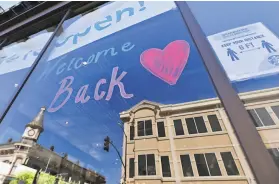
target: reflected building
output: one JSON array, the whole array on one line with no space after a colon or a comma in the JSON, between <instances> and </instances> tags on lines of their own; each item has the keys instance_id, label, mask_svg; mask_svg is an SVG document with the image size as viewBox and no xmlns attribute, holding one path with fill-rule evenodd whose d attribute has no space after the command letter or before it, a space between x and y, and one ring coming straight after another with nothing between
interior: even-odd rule
<instances>
[{"instance_id":1,"label":"reflected building","mask_svg":"<svg viewBox=\"0 0 279 184\"><path fill-rule=\"evenodd\" d=\"M9 166L6 173L7 173L5 177L1 179L4 180L10 178L15 177L15 171L17 167L23 165L28 167L24 168L30 168L48 173L57 177L62 177L66 181L70 182L74 182L82 184L101 184L106 183L105 178L101 175L92 170L82 167L78 162L74 162L68 159L68 157L66 153L62 156L54 151L54 147L47 149L37 143L40 136L44 130L43 124L45 108L41 108L41 110L38 114L34 119L34 120L27 124L21 140L20 142L14 142L10 139L6 144L0 144L0 162L2 162L4 166L8 164Z\"/></svg>"},{"instance_id":2,"label":"reflected building","mask_svg":"<svg viewBox=\"0 0 279 184\"><path fill-rule=\"evenodd\" d=\"M120 117L124 123L124 128L128 138L127 145L124 138L123 158L125 161L125 150L127 150L126 160L127 164L126 172L126 179L127 183L135 184L137 183L154 184L169 183L167 184L179 183L184 184L188 183L195 184L255 184L256 182L248 163L246 160L232 126L219 99L209 99L178 104L174 104L164 105L148 101L143 101L126 111L120 113ZM250 92L240 94L240 97L245 104L248 112L254 122L255 126L268 150L279 167L279 88L270 89Z\"/></svg>"}]
</instances>

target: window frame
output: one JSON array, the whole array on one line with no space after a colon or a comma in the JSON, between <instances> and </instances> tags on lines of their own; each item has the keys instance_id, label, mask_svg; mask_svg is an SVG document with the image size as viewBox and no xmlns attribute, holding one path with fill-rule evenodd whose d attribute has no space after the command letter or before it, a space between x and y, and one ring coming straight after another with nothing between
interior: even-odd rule
<instances>
[{"instance_id":1,"label":"window frame","mask_svg":"<svg viewBox=\"0 0 279 184\"><path fill-rule=\"evenodd\" d=\"M145 154L141 154L137 155L138 160L138 176L156 176L157 173L156 168L156 157L154 153L149 153ZM149 173L148 170L148 155L153 155L154 159L154 170L155 174L153 175L147 174ZM146 157L145 158L145 169L146 173L145 175L141 175L139 171L140 170L140 166L139 162L140 163L139 159L140 161L139 157L142 156Z\"/></svg>"},{"instance_id":2,"label":"window frame","mask_svg":"<svg viewBox=\"0 0 279 184\"><path fill-rule=\"evenodd\" d=\"M200 134L204 134L209 133L209 132L206 126L206 122L203 115L201 115L199 116L185 117L185 121L187 128L189 136L190 135ZM205 127L206 131L207 132L199 132L199 130L196 120L196 118L202 118L204 127ZM188 122L187 124L187 119L192 119L194 123L196 129L196 133L190 133L189 131Z\"/></svg>"},{"instance_id":3,"label":"window frame","mask_svg":"<svg viewBox=\"0 0 279 184\"><path fill-rule=\"evenodd\" d=\"M137 137L141 137L152 136L154 135L153 126L153 122L152 118L146 118L148 119L138 120L137 121ZM146 131L147 133L146 128L146 121L150 121L151 127L151 135L146 135ZM143 122L143 135L139 135L139 122Z\"/></svg>"},{"instance_id":4,"label":"window frame","mask_svg":"<svg viewBox=\"0 0 279 184\"><path fill-rule=\"evenodd\" d=\"M134 141L135 138L135 128L134 125L132 124L129 125L129 139L130 141ZM133 129L133 137L131 132L131 127ZM133 127L133 128L132 127Z\"/></svg>"},{"instance_id":5,"label":"window frame","mask_svg":"<svg viewBox=\"0 0 279 184\"><path fill-rule=\"evenodd\" d=\"M189 153L184 153L186 154L180 154L180 162L182 174L183 176L181 177L187 177L185 178L191 177L195 177L195 174L193 169L193 165L191 159L191 157ZM184 174L184 170L183 167L184 169L182 162L183 164L182 160L182 156L186 156L187 157L188 156L191 169L191 174L193 175L189 176L185 176Z\"/></svg>"},{"instance_id":6,"label":"window frame","mask_svg":"<svg viewBox=\"0 0 279 184\"><path fill-rule=\"evenodd\" d=\"M222 173L220 166L218 162L217 155L216 157L216 152L212 152L208 153L196 153L194 155L195 160L198 173L199 177L219 177L223 176ZM220 174L221 175L212 175L211 173L212 171L210 170L206 155L207 154L207 155L210 154L214 154L216 161ZM207 170L207 171L209 175L201 176L199 172L198 166L197 162L198 163L196 159L196 155L202 155L205 161L206 166Z\"/></svg>"},{"instance_id":7,"label":"window frame","mask_svg":"<svg viewBox=\"0 0 279 184\"><path fill-rule=\"evenodd\" d=\"M160 159L161 167L162 177L164 177L168 178L172 177L172 173L170 161L170 156L168 155L160 155ZM163 166L162 157L167 157L168 161L168 167L170 176L164 176Z\"/></svg>"},{"instance_id":8,"label":"window frame","mask_svg":"<svg viewBox=\"0 0 279 184\"><path fill-rule=\"evenodd\" d=\"M129 169L128 167L129 171L129 175L128 178L134 178L135 176L135 158L131 158L133 157L129 158ZM131 176L131 160L133 160L133 169L132 167L133 171L133 176Z\"/></svg>"},{"instance_id":9,"label":"window frame","mask_svg":"<svg viewBox=\"0 0 279 184\"><path fill-rule=\"evenodd\" d=\"M185 132L183 124L183 120L180 118L176 118L172 119L172 120L174 128L174 132L175 136L184 136L185 134ZM181 129L183 132L183 134L177 134L177 130L175 124L176 124L175 121L180 121L182 129Z\"/></svg>"},{"instance_id":10,"label":"window frame","mask_svg":"<svg viewBox=\"0 0 279 184\"><path fill-rule=\"evenodd\" d=\"M157 128L158 138L162 138L167 137L166 133L165 122L164 120L157 120L156 124ZM158 123L159 124L160 123L162 123L163 132L164 136L160 136Z\"/></svg>"},{"instance_id":11,"label":"window frame","mask_svg":"<svg viewBox=\"0 0 279 184\"><path fill-rule=\"evenodd\" d=\"M261 106L259 107L255 107L247 108L246 110L250 117L253 122L253 123L256 128L267 127L271 127L276 125L276 121L273 120L275 119L273 119L271 114L270 113L267 109L267 106ZM272 125L268 125L264 124L263 120L262 119L256 110L258 109L264 109L267 113L274 124ZM260 122L262 126L256 126L258 125L256 120L255 120L253 116L250 112L251 111L253 111L255 114L257 118Z\"/></svg>"},{"instance_id":12,"label":"window frame","mask_svg":"<svg viewBox=\"0 0 279 184\"><path fill-rule=\"evenodd\" d=\"M206 117L208 121L209 127L210 125L211 131L212 133L224 131L220 122L220 119L219 119L217 114L213 113L215 114L207 114ZM216 130L214 131L212 127L213 127L209 117L211 116L215 116L217 121L220 128L220 130ZM222 122L222 119L221 120Z\"/></svg>"},{"instance_id":13,"label":"window frame","mask_svg":"<svg viewBox=\"0 0 279 184\"><path fill-rule=\"evenodd\" d=\"M227 151L223 152L224 151L220 152L220 155L225 168L226 174L229 176L239 176L240 174L239 169L236 163L232 153L231 151ZM228 170L225 163L224 159L223 154L230 154L231 157L233 161L235 167L238 174L230 174L229 175Z\"/></svg>"}]
</instances>

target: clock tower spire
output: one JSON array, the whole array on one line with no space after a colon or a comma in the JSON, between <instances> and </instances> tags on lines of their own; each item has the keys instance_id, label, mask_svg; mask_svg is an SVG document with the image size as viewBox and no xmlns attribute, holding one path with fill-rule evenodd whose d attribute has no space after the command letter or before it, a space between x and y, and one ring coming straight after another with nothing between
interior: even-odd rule
<instances>
[{"instance_id":1,"label":"clock tower spire","mask_svg":"<svg viewBox=\"0 0 279 184\"><path fill-rule=\"evenodd\" d=\"M46 109L45 107L42 107L40 111L34 119L26 125L26 127L22 137L22 142L28 144L32 144L36 143L40 135L44 130L43 124L44 118L44 113Z\"/></svg>"}]
</instances>

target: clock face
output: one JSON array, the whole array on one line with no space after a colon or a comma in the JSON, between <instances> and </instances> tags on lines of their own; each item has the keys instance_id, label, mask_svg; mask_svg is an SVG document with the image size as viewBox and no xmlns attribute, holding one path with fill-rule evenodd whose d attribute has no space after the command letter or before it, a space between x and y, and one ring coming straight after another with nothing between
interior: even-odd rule
<instances>
[{"instance_id":1,"label":"clock face","mask_svg":"<svg viewBox=\"0 0 279 184\"><path fill-rule=\"evenodd\" d=\"M28 131L28 136L32 136L35 135L35 131L32 129Z\"/></svg>"}]
</instances>

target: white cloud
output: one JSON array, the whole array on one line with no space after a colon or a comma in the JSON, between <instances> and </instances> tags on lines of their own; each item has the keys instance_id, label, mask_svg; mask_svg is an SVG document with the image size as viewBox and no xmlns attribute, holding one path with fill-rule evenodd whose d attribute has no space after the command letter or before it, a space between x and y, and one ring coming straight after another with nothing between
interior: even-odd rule
<instances>
[{"instance_id":1,"label":"white cloud","mask_svg":"<svg viewBox=\"0 0 279 184\"><path fill-rule=\"evenodd\" d=\"M11 7L19 3L21 1L0 1L0 6L6 11Z\"/></svg>"}]
</instances>

